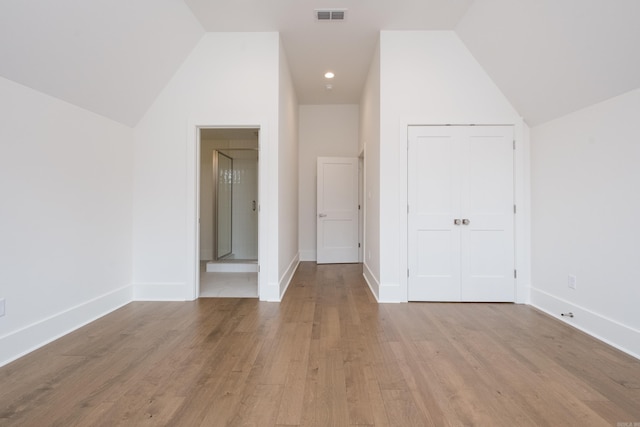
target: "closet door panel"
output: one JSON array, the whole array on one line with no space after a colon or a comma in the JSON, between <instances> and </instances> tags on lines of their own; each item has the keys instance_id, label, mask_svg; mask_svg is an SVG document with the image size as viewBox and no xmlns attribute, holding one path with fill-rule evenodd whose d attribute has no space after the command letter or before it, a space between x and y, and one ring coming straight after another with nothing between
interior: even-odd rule
<instances>
[{"instance_id":1,"label":"closet door panel","mask_svg":"<svg viewBox=\"0 0 640 427\"><path fill-rule=\"evenodd\" d=\"M458 160L460 155L460 134L440 127L410 128L410 134L408 151L409 195L408 219L409 271L410 285L408 289L409 300L424 301L460 301L460 291L460 226L454 224L454 219L459 218L460 206L460 165Z\"/></svg>"},{"instance_id":2,"label":"closet door panel","mask_svg":"<svg viewBox=\"0 0 640 427\"><path fill-rule=\"evenodd\" d=\"M478 126L411 126L409 130L408 155L408 299L415 301L515 301L515 282L513 277L514 257L513 171L513 128L509 126L488 127Z\"/></svg>"},{"instance_id":3,"label":"closet door panel","mask_svg":"<svg viewBox=\"0 0 640 427\"><path fill-rule=\"evenodd\" d=\"M462 255L461 262L461 292L463 301L514 301L515 297L514 269L513 154L513 131L511 127L467 127L468 135L465 139L462 158L463 166L461 199L463 205L462 209L463 223L461 238Z\"/></svg>"}]
</instances>

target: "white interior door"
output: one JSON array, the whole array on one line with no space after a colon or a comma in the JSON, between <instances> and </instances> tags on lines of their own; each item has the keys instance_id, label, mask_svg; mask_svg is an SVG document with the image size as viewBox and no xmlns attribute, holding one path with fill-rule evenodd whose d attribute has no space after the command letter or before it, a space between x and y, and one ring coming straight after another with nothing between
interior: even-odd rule
<instances>
[{"instance_id":1,"label":"white interior door","mask_svg":"<svg viewBox=\"0 0 640 427\"><path fill-rule=\"evenodd\" d=\"M514 212L513 129L507 126L493 127L474 126L466 128L469 132L463 147L463 179L461 191L463 225L460 227L462 231L461 278L461 292L463 301L515 301L514 265L515 261L514 228Z\"/></svg>"},{"instance_id":2,"label":"white interior door","mask_svg":"<svg viewBox=\"0 0 640 427\"><path fill-rule=\"evenodd\" d=\"M513 160L513 129L508 126L471 126L467 127L413 126L409 128L408 167L409 186L408 191L409 208L408 217L408 263L409 267L408 296L410 300L433 301L515 301L514 262Z\"/></svg>"},{"instance_id":3,"label":"white interior door","mask_svg":"<svg viewBox=\"0 0 640 427\"><path fill-rule=\"evenodd\" d=\"M355 263L359 261L358 240L358 158L343 158L321 157L317 161L317 263Z\"/></svg>"},{"instance_id":4,"label":"white interior door","mask_svg":"<svg viewBox=\"0 0 640 427\"><path fill-rule=\"evenodd\" d=\"M461 135L458 128L440 127L409 127L408 162L408 198L409 202L408 223L409 286L408 291L409 300L418 301L461 301L460 277L460 263L461 227L455 224L454 220L460 218L461 203L459 193L461 173L460 164Z\"/></svg>"}]
</instances>

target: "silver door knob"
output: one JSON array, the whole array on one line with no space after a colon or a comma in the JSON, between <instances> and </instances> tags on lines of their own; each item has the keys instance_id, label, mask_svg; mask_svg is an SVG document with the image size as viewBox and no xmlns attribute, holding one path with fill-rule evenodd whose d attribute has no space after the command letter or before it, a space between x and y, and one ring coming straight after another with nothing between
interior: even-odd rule
<instances>
[{"instance_id":1,"label":"silver door knob","mask_svg":"<svg viewBox=\"0 0 640 427\"><path fill-rule=\"evenodd\" d=\"M318 216L322 218L327 216L327 214L322 213L321 212Z\"/></svg>"},{"instance_id":2,"label":"silver door knob","mask_svg":"<svg viewBox=\"0 0 640 427\"><path fill-rule=\"evenodd\" d=\"M461 220L459 219L454 219L454 225L459 226L461 224Z\"/></svg>"},{"instance_id":3,"label":"silver door knob","mask_svg":"<svg viewBox=\"0 0 640 427\"><path fill-rule=\"evenodd\" d=\"M462 222L463 225L468 225L470 224L470 220L468 219L463 219Z\"/></svg>"}]
</instances>

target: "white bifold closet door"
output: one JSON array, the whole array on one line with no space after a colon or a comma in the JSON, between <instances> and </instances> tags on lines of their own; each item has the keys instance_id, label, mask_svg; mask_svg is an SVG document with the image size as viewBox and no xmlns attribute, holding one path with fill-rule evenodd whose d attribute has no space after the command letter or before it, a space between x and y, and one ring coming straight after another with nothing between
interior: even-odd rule
<instances>
[{"instance_id":1,"label":"white bifold closet door","mask_svg":"<svg viewBox=\"0 0 640 427\"><path fill-rule=\"evenodd\" d=\"M408 148L408 299L414 301L515 301L514 256L514 207L513 126L410 126Z\"/></svg>"}]
</instances>

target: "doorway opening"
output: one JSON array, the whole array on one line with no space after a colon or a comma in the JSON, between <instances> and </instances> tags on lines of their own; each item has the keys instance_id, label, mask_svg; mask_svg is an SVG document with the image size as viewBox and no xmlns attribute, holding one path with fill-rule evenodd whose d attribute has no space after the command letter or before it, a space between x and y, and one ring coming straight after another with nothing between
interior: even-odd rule
<instances>
[{"instance_id":1,"label":"doorway opening","mask_svg":"<svg viewBox=\"0 0 640 427\"><path fill-rule=\"evenodd\" d=\"M200 163L199 218L200 260L199 297L258 297L258 212L259 128L201 128L200 133Z\"/></svg>"}]
</instances>

